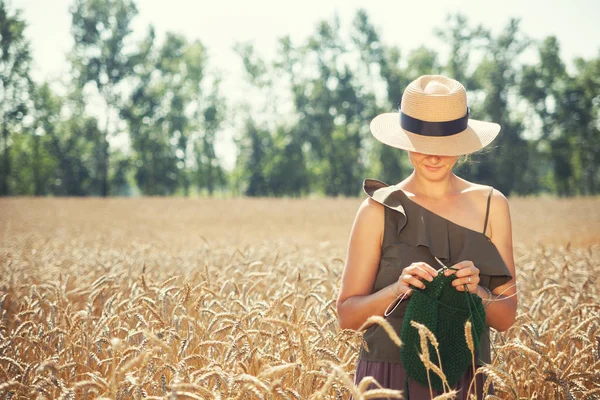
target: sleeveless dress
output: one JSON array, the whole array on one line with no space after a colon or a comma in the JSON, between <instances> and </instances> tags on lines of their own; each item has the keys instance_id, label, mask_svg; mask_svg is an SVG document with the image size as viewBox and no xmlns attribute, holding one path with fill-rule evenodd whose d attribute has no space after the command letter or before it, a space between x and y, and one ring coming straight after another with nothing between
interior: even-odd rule
<instances>
[{"instance_id":1,"label":"sleeveless dress","mask_svg":"<svg viewBox=\"0 0 600 400\"><path fill-rule=\"evenodd\" d=\"M457 224L425 208L412 200L399 188L374 179L364 179L363 184L363 191L371 198L384 206L385 216L383 239L380 260L372 291L374 293L397 281L403 268L417 261L425 262L437 269L439 265L434 257L440 259L445 265L450 266L460 261L471 260L480 270L480 285L485 286L492 290L512 279L512 275L495 246L485 234L485 228L488 220L491 189L488 199L483 232L476 231ZM367 348L361 343L355 377L356 385L366 376L372 376L385 388L405 391L406 372L401 362L399 349L379 324L373 324L364 331L363 338ZM476 365L490 364L491 360L489 334L489 327L481 337L480 348L475 354ZM404 315L410 296L401 302L386 318L400 336ZM408 393L404 393L405 398L416 399L430 399L430 388L408 378ZM457 399L466 399L466 394L473 377L472 367L468 369L455 388L459 391ZM482 398L484 377L478 373L476 383L478 398ZM372 383L368 389L377 388ZM433 390L434 396L442 394ZM493 389L487 392L493 394Z\"/></svg>"}]
</instances>

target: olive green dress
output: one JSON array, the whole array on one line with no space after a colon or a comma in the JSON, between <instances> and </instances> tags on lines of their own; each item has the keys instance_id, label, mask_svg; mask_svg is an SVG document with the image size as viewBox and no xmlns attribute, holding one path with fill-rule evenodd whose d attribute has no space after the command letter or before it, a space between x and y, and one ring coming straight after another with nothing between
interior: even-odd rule
<instances>
[{"instance_id":1,"label":"olive green dress","mask_svg":"<svg viewBox=\"0 0 600 400\"><path fill-rule=\"evenodd\" d=\"M488 197L486 216L482 224L482 233L457 224L425 208L412 200L399 188L374 179L365 179L363 183L363 191L374 200L385 206L385 216L383 240L379 265L372 289L373 294L398 280L402 269L414 262L425 262L437 269L439 265L433 257L436 257L446 265L451 266L459 261L471 260L480 271L480 285L485 286L492 290L512 279L511 274L494 244L485 234L490 202ZM361 344L356 370L355 383L359 383L364 376L373 376L384 388L404 390L406 373L401 363L399 349L392 341L380 325L374 324L364 331L363 338L367 345L368 350ZM476 366L486 364L491 362L489 335L489 329L484 332L481 340L480 350L475 353ZM399 335L407 305L410 300L408 296L386 318ZM429 398L430 392L428 387L408 378L408 388L411 400ZM458 399L465 395L473 375L470 367L455 388L460 390ZM483 377L479 374L476 382L478 396L482 395Z\"/></svg>"}]
</instances>

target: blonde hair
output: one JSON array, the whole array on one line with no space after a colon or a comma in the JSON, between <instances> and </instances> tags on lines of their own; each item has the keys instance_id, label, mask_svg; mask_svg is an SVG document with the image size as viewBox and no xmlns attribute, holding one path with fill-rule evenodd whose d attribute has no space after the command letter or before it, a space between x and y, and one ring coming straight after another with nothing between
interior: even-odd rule
<instances>
[{"instance_id":1,"label":"blonde hair","mask_svg":"<svg viewBox=\"0 0 600 400\"><path fill-rule=\"evenodd\" d=\"M456 166L461 166L464 164L469 164L471 161L471 154L465 154L459 156L456 163Z\"/></svg>"}]
</instances>

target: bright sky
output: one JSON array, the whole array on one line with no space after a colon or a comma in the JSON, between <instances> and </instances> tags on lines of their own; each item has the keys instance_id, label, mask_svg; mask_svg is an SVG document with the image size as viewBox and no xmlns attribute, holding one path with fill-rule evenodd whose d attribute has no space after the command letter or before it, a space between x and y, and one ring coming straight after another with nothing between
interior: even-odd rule
<instances>
[{"instance_id":1,"label":"bright sky","mask_svg":"<svg viewBox=\"0 0 600 400\"><path fill-rule=\"evenodd\" d=\"M231 48L236 41L253 41L259 53L269 58L273 55L277 38L289 34L294 43L299 43L314 31L318 21L331 18L337 11L344 26L348 26L358 8L365 8L385 43L398 45L404 53L422 45L445 53L446 49L433 34L434 27L442 27L448 13L460 12L467 16L471 24L482 24L496 34L506 25L511 17L521 18L521 30L534 39L542 39L550 34L558 37L563 59L569 61L576 57L592 58L600 55L600 0L506 0L500 1L462 0L393 1L387 0L302 0L296 1L272 0L137 0L139 14L134 21L135 35L142 37L150 23L154 24L160 39L166 31L180 32L191 40L198 38L208 47L211 66L220 69L227 81L223 84L228 98L235 98L236 81L241 81L241 63ZM29 24L27 34L32 44L34 62L33 75L36 80L46 79L52 81L62 78L67 66L65 56L71 46L69 0L9 0L13 8L23 9L24 17ZM231 168L235 159L235 153L229 132L218 144L217 151L224 160L227 168Z\"/></svg>"}]
</instances>

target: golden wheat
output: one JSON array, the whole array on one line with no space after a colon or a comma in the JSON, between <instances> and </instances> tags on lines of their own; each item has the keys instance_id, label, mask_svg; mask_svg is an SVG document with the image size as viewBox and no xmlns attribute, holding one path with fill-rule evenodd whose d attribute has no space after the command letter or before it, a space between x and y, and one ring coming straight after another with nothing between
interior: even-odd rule
<instances>
[{"instance_id":1,"label":"golden wheat","mask_svg":"<svg viewBox=\"0 0 600 400\"><path fill-rule=\"evenodd\" d=\"M366 399L387 396L400 399L401 392L383 389L370 377L354 386L354 374L361 336L358 332L338 329L335 301L343 268L348 235L359 202L355 199L300 200L292 199L20 199L0 199L0 397L13 399L96 398L127 399L158 398L221 399L316 399L345 398ZM495 362L476 371L489 377L499 398L596 398L600 392L600 310L597 279L600 273L600 202L596 198L573 199L511 199L515 238L515 260L519 270L519 316L508 332L492 334ZM385 318L373 318L369 321L387 328ZM453 399L454 393L448 390L440 399ZM398 335L387 329L400 346Z\"/></svg>"}]
</instances>

